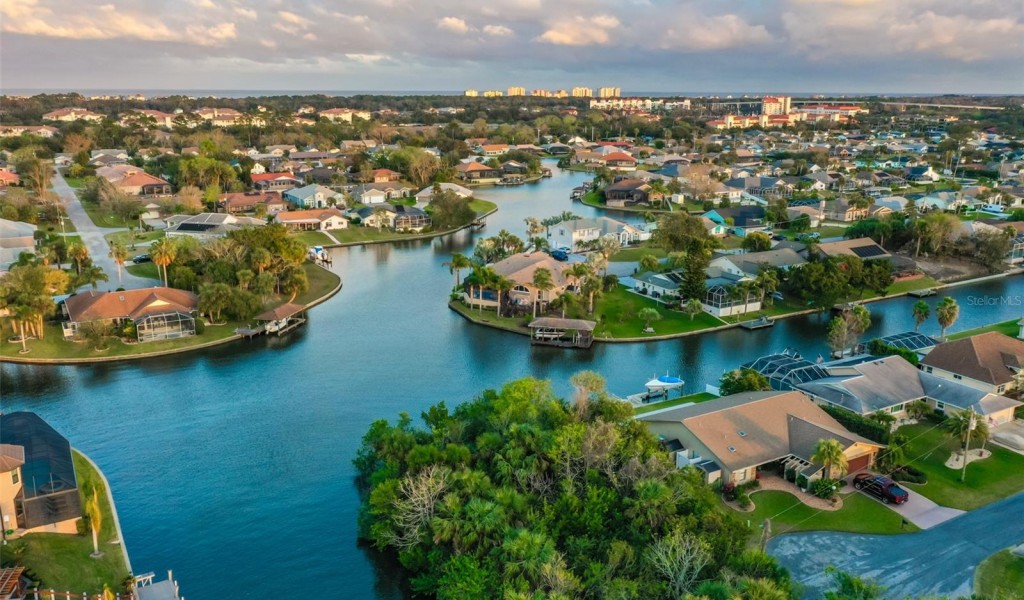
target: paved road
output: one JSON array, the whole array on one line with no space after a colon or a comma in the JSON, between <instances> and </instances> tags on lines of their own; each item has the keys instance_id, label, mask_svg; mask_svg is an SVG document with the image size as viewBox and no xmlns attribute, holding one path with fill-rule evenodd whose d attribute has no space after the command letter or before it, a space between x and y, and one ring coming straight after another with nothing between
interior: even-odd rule
<instances>
[{"instance_id":1,"label":"paved road","mask_svg":"<svg viewBox=\"0 0 1024 600\"><path fill-rule=\"evenodd\" d=\"M820 532L782 535L770 541L767 550L790 569L795 579L805 585L805 598L818 598L829 583L824 574L825 567L831 565L855 575L872 578L887 588L886 597L901 600L906 597L969 595L972 591L975 569L982 560L1000 550L1024 542L1024 492L958 517L919 533L891 536L848 534Z\"/></svg>"},{"instance_id":2,"label":"paved road","mask_svg":"<svg viewBox=\"0 0 1024 600\"><path fill-rule=\"evenodd\" d=\"M116 263L108 256L109 246L103 235L119 231L127 231L123 228L102 228L95 225L84 209L73 189L66 182L58 171L53 178L53 189L63 200L69 216L79 235L89 250L93 263L102 268L110 278L109 282L100 282L97 289L109 291L121 287L129 289L152 287L160 284L155 280L135 276L122 269L122 282L118 281Z\"/></svg>"}]
</instances>

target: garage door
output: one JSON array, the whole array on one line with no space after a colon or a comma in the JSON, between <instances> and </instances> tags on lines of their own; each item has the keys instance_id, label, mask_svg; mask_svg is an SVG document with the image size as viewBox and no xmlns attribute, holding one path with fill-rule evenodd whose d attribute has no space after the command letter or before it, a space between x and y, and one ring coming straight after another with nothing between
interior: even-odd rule
<instances>
[{"instance_id":1,"label":"garage door","mask_svg":"<svg viewBox=\"0 0 1024 600\"><path fill-rule=\"evenodd\" d=\"M866 454L849 460L848 465L848 473L852 474L867 468L869 464L871 456L870 454Z\"/></svg>"}]
</instances>

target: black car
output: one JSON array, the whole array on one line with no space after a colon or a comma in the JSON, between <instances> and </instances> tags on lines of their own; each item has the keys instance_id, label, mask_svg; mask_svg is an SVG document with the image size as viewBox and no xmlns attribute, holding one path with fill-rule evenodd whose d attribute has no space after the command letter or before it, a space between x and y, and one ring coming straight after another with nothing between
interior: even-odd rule
<instances>
[{"instance_id":1,"label":"black car","mask_svg":"<svg viewBox=\"0 0 1024 600\"><path fill-rule=\"evenodd\" d=\"M153 262L151 256L147 254L143 254L141 255L135 256L132 260L133 263L138 264L149 262Z\"/></svg>"},{"instance_id":2,"label":"black car","mask_svg":"<svg viewBox=\"0 0 1024 600\"><path fill-rule=\"evenodd\" d=\"M853 485L857 489L865 492L879 499L886 504L902 504L908 501L909 497L908 492L899 486L892 480L886 477L869 473L862 473L855 476Z\"/></svg>"},{"instance_id":3,"label":"black car","mask_svg":"<svg viewBox=\"0 0 1024 600\"><path fill-rule=\"evenodd\" d=\"M780 234L776 234L772 236L772 239L776 241L783 241L787 240L787 236Z\"/></svg>"}]
</instances>

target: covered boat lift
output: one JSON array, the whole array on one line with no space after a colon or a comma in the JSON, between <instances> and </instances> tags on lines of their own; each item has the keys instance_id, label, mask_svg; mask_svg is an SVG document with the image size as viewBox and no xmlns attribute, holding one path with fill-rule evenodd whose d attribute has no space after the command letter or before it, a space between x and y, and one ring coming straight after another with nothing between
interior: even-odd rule
<instances>
[{"instance_id":1,"label":"covered boat lift","mask_svg":"<svg viewBox=\"0 0 1024 600\"><path fill-rule=\"evenodd\" d=\"M304 315L306 308L303 304L286 303L255 316L255 320L263 323L255 328L242 328L236 329L236 333L246 338L264 334L274 334L281 336L293 330L306 322Z\"/></svg>"},{"instance_id":2,"label":"covered boat lift","mask_svg":"<svg viewBox=\"0 0 1024 600\"><path fill-rule=\"evenodd\" d=\"M597 322L577 319L568 319L548 317L542 317L534 320L527 326L531 331L531 343L537 345L543 345L561 347L590 348L594 340L593 333Z\"/></svg>"}]
</instances>

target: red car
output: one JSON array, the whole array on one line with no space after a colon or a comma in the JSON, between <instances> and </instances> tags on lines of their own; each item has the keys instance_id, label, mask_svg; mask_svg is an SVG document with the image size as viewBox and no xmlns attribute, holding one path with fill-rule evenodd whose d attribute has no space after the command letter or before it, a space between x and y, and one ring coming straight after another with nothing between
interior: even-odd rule
<instances>
[{"instance_id":1,"label":"red car","mask_svg":"<svg viewBox=\"0 0 1024 600\"><path fill-rule=\"evenodd\" d=\"M862 473L855 476L853 484L855 488L865 492L876 497L886 504L902 504L908 501L909 497L909 493L898 485L892 480L886 477L869 473Z\"/></svg>"}]
</instances>

